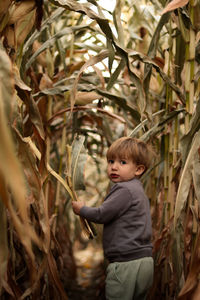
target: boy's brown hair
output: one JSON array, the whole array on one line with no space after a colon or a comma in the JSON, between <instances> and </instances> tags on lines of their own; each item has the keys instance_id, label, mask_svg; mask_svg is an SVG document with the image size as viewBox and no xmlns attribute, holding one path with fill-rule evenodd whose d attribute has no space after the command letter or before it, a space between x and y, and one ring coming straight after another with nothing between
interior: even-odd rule
<instances>
[{"instance_id":1,"label":"boy's brown hair","mask_svg":"<svg viewBox=\"0 0 200 300\"><path fill-rule=\"evenodd\" d=\"M121 137L112 143L107 152L107 160L118 158L123 159L131 159L135 164L140 165L144 165L146 171L149 167L151 163L152 159L152 151L150 147L144 142L138 139L129 137Z\"/></svg>"}]
</instances>

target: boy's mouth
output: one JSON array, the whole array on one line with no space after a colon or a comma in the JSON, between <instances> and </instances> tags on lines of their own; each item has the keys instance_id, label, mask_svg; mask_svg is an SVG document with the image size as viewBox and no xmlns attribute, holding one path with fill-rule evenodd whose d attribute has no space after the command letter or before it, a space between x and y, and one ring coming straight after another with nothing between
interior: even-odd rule
<instances>
[{"instance_id":1,"label":"boy's mouth","mask_svg":"<svg viewBox=\"0 0 200 300\"><path fill-rule=\"evenodd\" d=\"M113 179L115 179L119 177L120 176L116 174L112 174L109 176Z\"/></svg>"}]
</instances>

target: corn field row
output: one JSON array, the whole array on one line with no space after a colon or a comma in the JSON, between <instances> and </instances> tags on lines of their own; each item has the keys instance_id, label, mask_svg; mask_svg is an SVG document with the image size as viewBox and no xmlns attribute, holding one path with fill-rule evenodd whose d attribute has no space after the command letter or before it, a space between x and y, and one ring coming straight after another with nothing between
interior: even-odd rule
<instances>
[{"instance_id":1,"label":"corn field row","mask_svg":"<svg viewBox=\"0 0 200 300\"><path fill-rule=\"evenodd\" d=\"M76 289L76 266L73 253L73 244L82 229L90 239L96 235L93 225L73 215L70 203L72 199L84 198L93 206L103 201L108 184L105 174L105 155L107 147L117 138L126 135L140 138L152 144L157 156L151 170L142 179L151 202L155 267L155 278L149 299L164 299L199 300L200 247L199 212L200 190L200 0L154 0L150 1L116 0L111 8L105 8L101 1L51 0L0 0L0 213L0 299L73 299L73 293Z\"/></svg>"}]
</instances>

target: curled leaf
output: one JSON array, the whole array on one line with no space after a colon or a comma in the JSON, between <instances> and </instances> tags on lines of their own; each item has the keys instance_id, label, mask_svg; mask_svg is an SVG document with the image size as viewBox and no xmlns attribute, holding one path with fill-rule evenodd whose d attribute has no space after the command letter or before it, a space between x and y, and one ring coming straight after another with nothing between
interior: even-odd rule
<instances>
[{"instance_id":1,"label":"curled leaf","mask_svg":"<svg viewBox=\"0 0 200 300\"><path fill-rule=\"evenodd\" d=\"M164 14L168 12L184 6L190 1L188 0L174 0L170 2L165 8L162 12L162 14Z\"/></svg>"}]
</instances>

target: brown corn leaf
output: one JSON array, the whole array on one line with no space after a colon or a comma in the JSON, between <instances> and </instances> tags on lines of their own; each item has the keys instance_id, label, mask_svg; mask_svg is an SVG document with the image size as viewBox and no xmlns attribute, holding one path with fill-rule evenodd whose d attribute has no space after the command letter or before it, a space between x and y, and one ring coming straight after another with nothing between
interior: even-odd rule
<instances>
[{"instance_id":1,"label":"brown corn leaf","mask_svg":"<svg viewBox=\"0 0 200 300\"><path fill-rule=\"evenodd\" d=\"M164 14L168 12L184 6L190 1L188 0L174 0L170 2L165 8L162 12L162 14Z\"/></svg>"},{"instance_id":2,"label":"brown corn leaf","mask_svg":"<svg viewBox=\"0 0 200 300\"><path fill-rule=\"evenodd\" d=\"M11 3L11 0L3 0L5 1L0 1L0 20L1 22L3 18L7 12L9 7ZM0 26L1 28L1 23Z\"/></svg>"},{"instance_id":3,"label":"brown corn leaf","mask_svg":"<svg viewBox=\"0 0 200 300\"><path fill-rule=\"evenodd\" d=\"M193 168L193 172L192 172L194 188L197 199L199 202L200 204L200 191L199 187L200 177L200 147L196 153L195 153L194 157Z\"/></svg>"},{"instance_id":4,"label":"brown corn leaf","mask_svg":"<svg viewBox=\"0 0 200 300\"><path fill-rule=\"evenodd\" d=\"M45 73L41 76L43 77L41 78L39 86L40 90L51 88L53 85L53 83L49 76Z\"/></svg>"},{"instance_id":5,"label":"brown corn leaf","mask_svg":"<svg viewBox=\"0 0 200 300\"><path fill-rule=\"evenodd\" d=\"M184 166L182 174L180 179L179 186L177 193L175 209L174 218L174 224L176 228L177 223L186 202L190 188L191 184L192 177L193 163L195 155L195 154L198 150L200 146L200 131L198 131L195 135L193 139L193 141L187 157L186 162Z\"/></svg>"},{"instance_id":6,"label":"brown corn leaf","mask_svg":"<svg viewBox=\"0 0 200 300\"><path fill-rule=\"evenodd\" d=\"M63 178L51 168L49 164L47 164L47 169L50 173L53 176L60 182L68 193L69 193L70 197L72 197L72 193L71 190ZM40 161L41 158L41 154L39 150L38 150L36 146L32 141L30 137L26 137L28 138L23 138L23 142L24 141L29 144L29 145L31 148L33 152Z\"/></svg>"},{"instance_id":7,"label":"brown corn leaf","mask_svg":"<svg viewBox=\"0 0 200 300\"><path fill-rule=\"evenodd\" d=\"M41 53L36 57L38 58L36 58L39 64L41 64L41 66L45 67L47 66L46 57L46 51L45 51ZM41 46L41 45L36 39L33 43L33 46L32 46L34 54Z\"/></svg>"},{"instance_id":8,"label":"brown corn leaf","mask_svg":"<svg viewBox=\"0 0 200 300\"><path fill-rule=\"evenodd\" d=\"M33 99L32 94L31 96L30 91L25 88L21 86L17 85L16 87L18 94L20 98L26 105L29 115L29 117L34 127L43 141L45 138L45 134L43 125L40 113L38 107L36 103Z\"/></svg>"},{"instance_id":9,"label":"brown corn leaf","mask_svg":"<svg viewBox=\"0 0 200 300\"><path fill-rule=\"evenodd\" d=\"M95 92L77 92L76 94L76 98L75 103L78 105L85 105L93 102L93 101L98 99L102 97L101 96Z\"/></svg>"},{"instance_id":10,"label":"brown corn leaf","mask_svg":"<svg viewBox=\"0 0 200 300\"><path fill-rule=\"evenodd\" d=\"M41 175L37 166L35 154L29 143L26 141L16 129L14 129L16 134L17 144L17 153L20 161L23 166L23 170L26 180L26 184L28 191L28 197L32 203L33 201L37 209L37 213L39 217L39 222L43 232L44 236L42 243L43 243L43 248L45 252L48 252L49 247L50 243L50 230L48 214L48 210L46 202L42 188L43 183L42 180Z\"/></svg>"},{"instance_id":11,"label":"brown corn leaf","mask_svg":"<svg viewBox=\"0 0 200 300\"><path fill-rule=\"evenodd\" d=\"M16 2L10 11L10 14L8 22L8 25L11 25L16 23L20 20L22 19L28 14L35 8L35 0L30 0L26 1L21 1L17 3Z\"/></svg>"},{"instance_id":12,"label":"brown corn leaf","mask_svg":"<svg viewBox=\"0 0 200 300\"><path fill-rule=\"evenodd\" d=\"M7 41L8 46L11 48L15 48L16 41L15 36L15 32L13 27L11 26L6 26L5 30L4 28L3 34Z\"/></svg>"},{"instance_id":13,"label":"brown corn leaf","mask_svg":"<svg viewBox=\"0 0 200 300\"><path fill-rule=\"evenodd\" d=\"M189 300L193 299L194 300L198 300L199 298L199 294L196 292L199 291L199 278L198 278L200 271L200 230L198 233L197 241L196 239L195 247L193 255L193 260L192 260L188 275L186 279L186 281L179 294L178 297L179 300Z\"/></svg>"},{"instance_id":14,"label":"brown corn leaf","mask_svg":"<svg viewBox=\"0 0 200 300\"><path fill-rule=\"evenodd\" d=\"M78 82L84 71L86 69L90 66L94 65L109 56L107 55L109 54L108 50L102 50L99 54L93 57L89 60L83 65L78 73L73 86L70 97L71 101L71 109L73 109L76 99L77 88Z\"/></svg>"},{"instance_id":15,"label":"brown corn leaf","mask_svg":"<svg viewBox=\"0 0 200 300\"><path fill-rule=\"evenodd\" d=\"M43 260L40 264L37 271L37 275L35 279L35 280L30 287L28 287L20 298L21 300L26 299L28 298L25 298L31 295L32 293L32 296L34 292L38 287L39 281L46 271L47 263L47 259L46 256L44 260L43 258Z\"/></svg>"},{"instance_id":16,"label":"brown corn leaf","mask_svg":"<svg viewBox=\"0 0 200 300\"><path fill-rule=\"evenodd\" d=\"M110 112L106 110L104 110L98 107L96 107L95 110L104 115L106 115L110 117L111 118L115 119L124 124L124 125L126 129L126 120L120 116ZM70 112L71 110L71 108L68 108L61 110L54 114L48 121L49 125L50 124L58 117L62 115L66 112ZM88 110L89 111L93 109L89 106L77 106L73 108L73 112L80 111ZM106 91L105 94L107 95ZM102 94L104 95L103 92Z\"/></svg>"},{"instance_id":17,"label":"brown corn leaf","mask_svg":"<svg viewBox=\"0 0 200 300\"><path fill-rule=\"evenodd\" d=\"M32 29L35 24L36 15L36 11L35 9L33 10L18 21L17 22L15 25L14 30L15 28L16 46L18 47L22 44Z\"/></svg>"},{"instance_id":18,"label":"brown corn leaf","mask_svg":"<svg viewBox=\"0 0 200 300\"><path fill-rule=\"evenodd\" d=\"M0 216L1 214L0 223L0 265L0 295L1 293L2 287L4 282L6 281L5 278L7 273L8 255L8 247L7 228L6 209L1 200L2 196L3 196L1 193L1 188L0 191ZM3 180L1 176L0 177L1 182Z\"/></svg>"},{"instance_id":19,"label":"brown corn leaf","mask_svg":"<svg viewBox=\"0 0 200 300\"><path fill-rule=\"evenodd\" d=\"M61 299L66 300L68 299L59 276L59 274L55 260L51 251L50 250L47 256L48 262L48 266L50 278L53 284L55 284L56 287L60 293Z\"/></svg>"},{"instance_id":20,"label":"brown corn leaf","mask_svg":"<svg viewBox=\"0 0 200 300\"><path fill-rule=\"evenodd\" d=\"M6 114L6 118L11 121L12 120L15 107L15 100L14 93L15 95L14 83L15 85L13 70L11 62L8 56L1 45L0 43L0 96L0 106L2 107L2 111L1 112Z\"/></svg>"},{"instance_id":21,"label":"brown corn leaf","mask_svg":"<svg viewBox=\"0 0 200 300\"><path fill-rule=\"evenodd\" d=\"M33 241L40 246L40 242L29 222L28 212L27 193L26 187L21 165L16 155L15 147L12 135L11 129L8 125L11 118L13 101L15 101L14 88L13 75L12 73L10 60L5 52L0 50L0 78L3 80L0 80L0 153L0 171L4 180L5 184L1 183L6 195L7 186L14 200L14 205L7 197L3 200L9 211L16 229L22 241L33 261L34 257L32 250L32 241Z\"/></svg>"}]
</instances>

